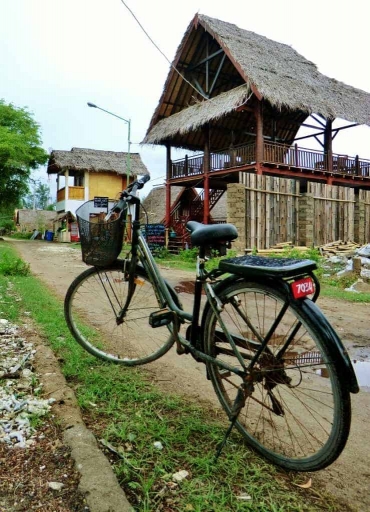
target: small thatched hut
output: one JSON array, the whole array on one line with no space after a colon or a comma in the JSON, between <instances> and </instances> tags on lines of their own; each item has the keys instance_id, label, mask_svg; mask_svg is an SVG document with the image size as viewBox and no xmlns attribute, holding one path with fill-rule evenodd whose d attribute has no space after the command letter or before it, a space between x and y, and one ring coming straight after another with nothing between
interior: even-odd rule
<instances>
[{"instance_id":1,"label":"small thatched hut","mask_svg":"<svg viewBox=\"0 0 370 512\"><path fill-rule=\"evenodd\" d=\"M127 187L127 181L131 182L139 175L146 175L150 173L138 153L131 153L95 150L73 147L71 151L54 150L50 155L47 172L57 175L57 212L70 212L74 214L77 208L85 201L98 197L107 197L111 199L116 199L118 193Z\"/></svg>"}]
</instances>

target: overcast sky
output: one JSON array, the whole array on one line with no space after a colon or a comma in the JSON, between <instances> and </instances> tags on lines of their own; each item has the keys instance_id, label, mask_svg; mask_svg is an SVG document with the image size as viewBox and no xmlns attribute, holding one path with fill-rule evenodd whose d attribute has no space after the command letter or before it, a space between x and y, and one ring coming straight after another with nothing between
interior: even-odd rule
<instances>
[{"instance_id":1,"label":"overcast sky","mask_svg":"<svg viewBox=\"0 0 370 512\"><path fill-rule=\"evenodd\" d=\"M131 121L131 142L138 143L143 139L154 111L158 103L170 65L148 39L121 0L1 0L0 31L0 98L19 107L28 107L41 127L44 149L69 150L73 147L120 151L127 151L127 124L98 110L87 107L88 101ZM366 0L263 0L256 1L245 0L124 0L165 55L172 61L186 28L196 12L227 21L291 46L305 57L314 62L322 73L351 85L370 92L369 47L369 9ZM335 140L334 151L370 158L370 128L357 127L340 133ZM165 173L165 157L163 149L141 146L133 144L131 150L138 151L152 175L153 184L160 184ZM46 170L42 169L38 175L46 178Z\"/></svg>"}]
</instances>

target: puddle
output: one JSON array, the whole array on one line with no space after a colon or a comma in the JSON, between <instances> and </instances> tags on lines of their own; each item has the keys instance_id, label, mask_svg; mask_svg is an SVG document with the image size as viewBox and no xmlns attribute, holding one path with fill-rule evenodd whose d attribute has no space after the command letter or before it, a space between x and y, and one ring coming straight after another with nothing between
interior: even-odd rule
<instances>
[{"instance_id":1,"label":"puddle","mask_svg":"<svg viewBox=\"0 0 370 512\"><path fill-rule=\"evenodd\" d=\"M370 361L362 361L352 360L352 364L358 381L358 383L361 388L365 388L364 391L370 391ZM315 372L319 375L325 378L329 377L328 371L324 368L320 368Z\"/></svg>"},{"instance_id":2,"label":"puddle","mask_svg":"<svg viewBox=\"0 0 370 512\"><path fill-rule=\"evenodd\" d=\"M353 367L357 377L360 387L369 388L364 390L366 391L370 391L370 362L366 361L360 361L354 360L353 362L352 360Z\"/></svg>"},{"instance_id":3,"label":"puddle","mask_svg":"<svg viewBox=\"0 0 370 512\"><path fill-rule=\"evenodd\" d=\"M194 295L195 287L195 282L193 281L180 281L174 288L177 293L183 293L190 294ZM205 295L204 290L202 290L202 295Z\"/></svg>"}]
</instances>

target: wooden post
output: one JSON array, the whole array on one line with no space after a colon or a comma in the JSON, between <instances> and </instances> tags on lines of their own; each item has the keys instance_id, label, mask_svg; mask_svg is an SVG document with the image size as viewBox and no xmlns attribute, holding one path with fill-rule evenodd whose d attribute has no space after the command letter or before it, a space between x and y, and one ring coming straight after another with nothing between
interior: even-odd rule
<instances>
[{"instance_id":1,"label":"wooden post","mask_svg":"<svg viewBox=\"0 0 370 512\"><path fill-rule=\"evenodd\" d=\"M294 146L295 162L295 166L298 167L299 167L299 157L298 146L296 143Z\"/></svg>"},{"instance_id":2,"label":"wooden post","mask_svg":"<svg viewBox=\"0 0 370 512\"><path fill-rule=\"evenodd\" d=\"M353 270L355 274L360 275L361 273L362 268L361 261L361 257L354 257L352 261L353 261Z\"/></svg>"},{"instance_id":3,"label":"wooden post","mask_svg":"<svg viewBox=\"0 0 370 512\"><path fill-rule=\"evenodd\" d=\"M360 168L359 157L357 154L355 157L355 168L356 176L360 176Z\"/></svg>"},{"instance_id":4,"label":"wooden post","mask_svg":"<svg viewBox=\"0 0 370 512\"><path fill-rule=\"evenodd\" d=\"M209 183L210 161L210 134L209 125L207 124L204 130L205 141L204 152L204 162L203 160L204 165L203 174L204 182L203 186L204 190L203 216L203 223L208 225L209 221Z\"/></svg>"},{"instance_id":5,"label":"wooden post","mask_svg":"<svg viewBox=\"0 0 370 512\"><path fill-rule=\"evenodd\" d=\"M171 157L171 148L168 144L166 147L166 213L165 218L166 228L170 227L171 217L170 219L171 207L171 189L170 182L172 166Z\"/></svg>"},{"instance_id":6,"label":"wooden post","mask_svg":"<svg viewBox=\"0 0 370 512\"><path fill-rule=\"evenodd\" d=\"M326 167L329 172L333 172L333 162L332 141L332 121L327 119L324 134L324 154L325 152L327 158Z\"/></svg>"},{"instance_id":7,"label":"wooden post","mask_svg":"<svg viewBox=\"0 0 370 512\"><path fill-rule=\"evenodd\" d=\"M257 164L262 164L264 157L264 149L263 128L263 124L262 105L262 101L258 101L256 107L255 111L256 125L256 160Z\"/></svg>"}]
</instances>

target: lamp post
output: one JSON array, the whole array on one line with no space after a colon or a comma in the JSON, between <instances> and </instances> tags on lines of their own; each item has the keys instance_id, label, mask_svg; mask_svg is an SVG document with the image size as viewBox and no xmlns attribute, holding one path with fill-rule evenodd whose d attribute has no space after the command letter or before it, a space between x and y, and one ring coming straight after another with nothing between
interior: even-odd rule
<instances>
[{"instance_id":1,"label":"lamp post","mask_svg":"<svg viewBox=\"0 0 370 512\"><path fill-rule=\"evenodd\" d=\"M126 187L129 185L131 161L130 156L130 151L131 143L130 139L131 125L131 121L130 119L126 119L111 112L100 107L93 103L89 102L87 102L88 107L96 108L117 118L124 121L128 126L128 141L127 162L127 180Z\"/></svg>"}]
</instances>

